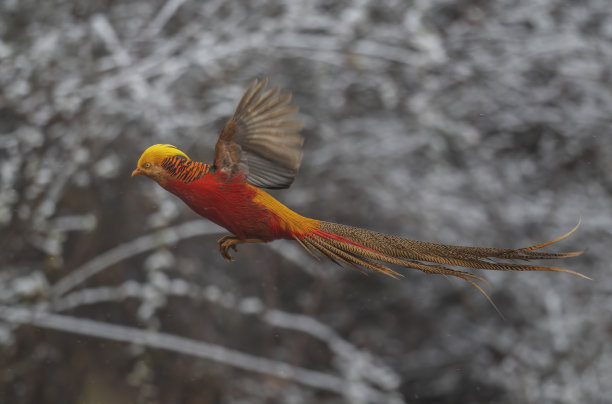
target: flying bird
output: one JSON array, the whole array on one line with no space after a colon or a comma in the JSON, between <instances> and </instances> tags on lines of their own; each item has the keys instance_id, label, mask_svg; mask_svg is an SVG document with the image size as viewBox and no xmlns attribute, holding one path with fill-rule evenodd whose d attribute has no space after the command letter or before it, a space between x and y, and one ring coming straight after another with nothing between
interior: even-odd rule
<instances>
[{"instance_id":1,"label":"flying bird","mask_svg":"<svg viewBox=\"0 0 612 404\"><path fill-rule=\"evenodd\" d=\"M303 138L299 133L302 125L297 117L298 107L291 104L291 94L277 87L269 88L267 79L252 81L239 101L233 117L227 121L216 143L213 164L207 164L192 160L174 145L156 144L145 150L132 174L149 177L182 200L198 214L225 228L232 234L218 240L219 253L228 261L233 260L228 251L243 243L259 243L282 239L294 240L310 254L328 258L336 263L349 265L361 271L368 269L396 278L402 276L387 264L420 270L426 273L458 277L472 284L493 303L477 282L485 279L469 272L465 268L494 270L566 272L589 279L584 275L565 268L527 264L523 261L569 258L582 252L553 253L540 250L571 235L577 228L554 240L518 249L490 248L445 245L407 239L349 226L305 217L293 211L262 189L289 188L301 165Z\"/></svg>"}]
</instances>

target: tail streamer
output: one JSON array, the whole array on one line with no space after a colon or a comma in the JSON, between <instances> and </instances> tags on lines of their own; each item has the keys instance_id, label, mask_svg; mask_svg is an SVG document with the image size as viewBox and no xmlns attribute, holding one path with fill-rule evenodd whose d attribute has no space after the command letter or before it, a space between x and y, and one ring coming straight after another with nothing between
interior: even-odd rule
<instances>
[{"instance_id":1,"label":"tail streamer","mask_svg":"<svg viewBox=\"0 0 612 404\"><path fill-rule=\"evenodd\" d=\"M353 227L321 221L318 229L295 239L307 251L316 257L316 253L330 259L338 264L346 264L362 271L369 269L396 278L404 276L380 262L404 267L417 269L426 273L458 277L468 282L477 288L497 310L497 308L485 291L475 282L480 281L486 283L485 279L461 269L455 269L450 267L506 271L548 271L569 273L587 279L591 278L566 268L518 263L516 261L560 259L578 256L583 252L553 253L538 251L542 248L558 242L568 237L578 229L580 222L570 231L559 238L543 243L516 249L485 248L445 245L406 239Z\"/></svg>"}]
</instances>

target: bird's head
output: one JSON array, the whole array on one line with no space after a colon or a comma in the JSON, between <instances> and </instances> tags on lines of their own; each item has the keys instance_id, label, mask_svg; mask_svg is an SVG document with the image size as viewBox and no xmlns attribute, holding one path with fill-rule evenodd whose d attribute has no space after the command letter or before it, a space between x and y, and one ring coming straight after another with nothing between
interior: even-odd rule
<instances>
[{"instance_id":1,"label":"bird's head","mask_svg":"<svg viewBox=\"0 0 612 404\"><path fill-rule=\"evenodd\" d=\"M141 156L138 162L137 167L132 173L132 176L139 175L144 175L154 180L163 185L168 177L168 174L162 166L162 162L169 157L180 156L188 160L189 160L188 156L173 145L165 144L156 144L146 149Z\"/></svg>"}]
</instances>

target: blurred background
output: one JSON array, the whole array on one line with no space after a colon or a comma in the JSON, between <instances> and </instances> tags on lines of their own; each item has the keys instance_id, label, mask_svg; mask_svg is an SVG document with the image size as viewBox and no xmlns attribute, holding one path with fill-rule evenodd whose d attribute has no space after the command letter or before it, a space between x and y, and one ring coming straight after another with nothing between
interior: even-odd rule
<instances>
[{"instance_id":1,"label":"blurred background","mask_svg":"<svg viewBox=\"0 0 612 404\"><path fill-rule=\"evenodd\" d=\"M547 403L608 403L612 394L612 279L610 275L612 214L612 11L608 0L573 2L557 0L272 1L102 0L4 0L0 5L0 397L2 403ZM453 244L514 248L559 237L582 219L580 230L551 251L587 250L583 256L559 263L593 278L592 282L563 273L482 273L491 282L486 289L506 317L505 322L477 290L463 282L406 270L400 281L317 262L290 242L241 246L232 264L220 258L215 242L225 231L199 218L180 201L149 180L129 177L143 149L154 143L173 143L193 158L210 162L220 125L229 117L244 88L254 77L266 78L292 92L305 124L305 157L294 185L273 195L301 214L416 239Z\"/></svg>"}]
</instances>

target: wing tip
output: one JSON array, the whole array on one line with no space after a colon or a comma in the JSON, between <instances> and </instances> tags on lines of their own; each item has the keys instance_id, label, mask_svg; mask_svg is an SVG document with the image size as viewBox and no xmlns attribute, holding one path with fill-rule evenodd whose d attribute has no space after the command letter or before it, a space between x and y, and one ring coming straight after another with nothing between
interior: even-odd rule
<instances>
[{"instance_id":1,"label":"wing tip","mask_svg":"<svg viewBox=\"0 0 612 404\"><path fill-rule=\"evenodd\" d=\"M258 187L271 189L286 188L290 186L299 169L303 155L304 137L299 133L304 124L296 117L300 107L291 104L292 98L291 92L283 91L279 85L271 86L268 77L262 79L256 78L252 80L239 101L232 119L239 127L233 140L241 149L240 163L248 170L247 179L249 183Z\"/></svg>"}]
</instances>

